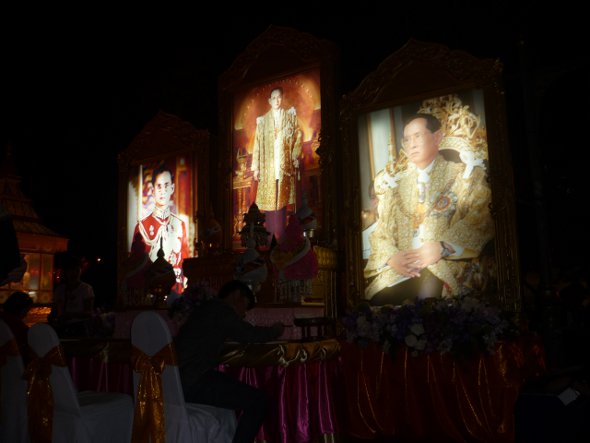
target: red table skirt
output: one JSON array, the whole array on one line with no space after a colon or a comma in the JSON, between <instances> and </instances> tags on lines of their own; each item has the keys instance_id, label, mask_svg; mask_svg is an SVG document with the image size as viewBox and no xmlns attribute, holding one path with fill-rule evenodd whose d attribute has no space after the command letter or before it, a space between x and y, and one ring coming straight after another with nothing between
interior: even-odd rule
<instances>
[{"instance_id":1,"label":"red table skirt","mask_svg":"<svg viewBox=\"0 0 590 443\"><path fill-rule=\"evenodd\" d=\"M303 364L295 364L288 367L278 366L224 368L226 372L244 382L262 389L267 393L270 403L267 415L257 437L257 441L277 443L303 443L322 440L339 433L339 421L337 417L337 405L334 401L335 393L339 388L338 383L339 364L337 359L325 361L314 361Z\"/></svg>"},{"instance_id":2,"label":"red table skirt","mask_svg":"<svg viewBox=\"0 0 590 443\"><path fill-rule=\"evenodd\" d=\"M384 436L394 436L405 442L484 442L497 443L514 441L514 407L521 387L527 377L540 375L545 369L542 347L536 341L522 340L514 343L500 343L494 355L479 355L469 359L456 359L448 354L435 354L414 356L404 347L400 348L393 359L375 344L363 350L355 344L342 343L341 355L345 394L345 411L346 434L361 439L371 439Z\"/></svg>"}]
</instances>

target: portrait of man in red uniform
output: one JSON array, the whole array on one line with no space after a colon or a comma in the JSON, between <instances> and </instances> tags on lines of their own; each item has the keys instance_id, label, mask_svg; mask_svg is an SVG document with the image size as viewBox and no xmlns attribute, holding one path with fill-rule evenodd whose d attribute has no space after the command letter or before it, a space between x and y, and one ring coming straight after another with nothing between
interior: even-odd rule
<instances>
[{"instance_id":1,"label":"portrait of man in red uniform","mask_svg":"<svg viewBox=\"0 0 590 443\"><path fill-rule=\"evenodd\" d=\"M152 212L137 223L134 234L140 233L146 245L146 250L149 254L151 260L156 261L161 244L163 249L165 259L173 266L177 281L176 290L181 293L184 283L184 278L182 274L182 260L189 255L186 226L183 220L176 214L172 212L170 207L172 202L171 198L175 190L174 173L164 164L154 169L152 176L153 194L155 206Z\"/></svg>"}]
</instances>

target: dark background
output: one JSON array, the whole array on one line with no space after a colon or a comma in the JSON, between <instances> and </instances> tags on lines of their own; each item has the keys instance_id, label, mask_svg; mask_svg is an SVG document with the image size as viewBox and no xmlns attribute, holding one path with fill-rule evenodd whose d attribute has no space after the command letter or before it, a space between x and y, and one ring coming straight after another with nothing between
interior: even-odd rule
<instances>
[{"instance_id":1,"label":"dark background","mask_svg":"<svg viewBox=\"0 0 590 443\"><path fill-rule=\"evenodd\" d=\"M395 15L286 19L239 17L201 19L182 36L108 38L108 32L66 34L61 38L48 31L28 40L4 31L0 85L0 150L10 143L23 188L43 222L57 233L70 239L70 248L93 262L87 278L95 287L99 303L112 300L116 286L117 156L159 110L170 112L213 134L218 134L217 79L250 42L272 25L292 27L335 43L340 52L338 96L353 90L378 64L412 38L466 51L479 58L496 58L503 62L510 150L514 161L520 256L523 274L534 268L550 281L566 269L586 266L589 247L586 178L590 147L586 133L589 120L588 70L590 66L582 14L573 9L543 9L531 2L511 7L491 6L465 7L460 1L439 8L411 6Z\"/></svg>"}]
</instances>

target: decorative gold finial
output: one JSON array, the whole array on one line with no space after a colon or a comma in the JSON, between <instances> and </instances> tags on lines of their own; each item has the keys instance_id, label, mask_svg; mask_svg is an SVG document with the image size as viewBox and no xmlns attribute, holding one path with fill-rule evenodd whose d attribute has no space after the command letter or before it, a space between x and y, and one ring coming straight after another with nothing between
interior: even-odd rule
<instances>
[{"instance_id":1,"label":"decorative gold finial","mask_svg":"<svg viewBox=\"0 0 590 443\"><path fill-rule=\"evenodd\" d=\"M268 236L271 234L264 228L265 214L261 213L256 203L252 203L248 211L248 213L244 214L244 225L242 229L239 233L242 246L248 247L248 242L250 238L254 239L256 247L265 247L268 243Z\"/></svg>"},{"instance_id":2,"label":"decorative gold finial","mask_svg":"<svg viewBox=\"0 0 590 443\"><path fill-rule=\"evenodd\" d=\"M166 297L170 292L176 282L176 278L173 266L164 258L165 254L163 248L163 239L160 237L160 248L157 253L157 258L148 270L148 285L150 293L154 296L153 304L157 307L165 307Z\"/></svg>"}]
</instances>

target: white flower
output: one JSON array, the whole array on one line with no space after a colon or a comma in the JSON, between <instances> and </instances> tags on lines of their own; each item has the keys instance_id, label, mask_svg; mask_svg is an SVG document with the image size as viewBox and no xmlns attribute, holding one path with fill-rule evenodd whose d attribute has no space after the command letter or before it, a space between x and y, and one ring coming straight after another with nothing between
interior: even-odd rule
<instances>
[{"instance_id":1,"label":"white flower","mask_svg":"<svg viewBox=\"0 0 590 443\"><path fill-rule=\"evenodd\" d=\"M410 326L410 331L417 336L422 335L425 331L423 324L419 323L415 323Z\"/></svg>"},{"instance_id":2,"label":"white flower","mask_svg":"<svg viewBox=\"0 0 590 443\"><path fill-rule=\"evenodd\" d=\"M410 334L405 337L405 342L408 347L415 347L418 342L418 340L416 336L412 334Z\"/></svg>"},{"instance_id":3,"label":"white flower","mask_svg":"<svg viewBox=\"0 0 590 443\"><path fill-rule=\"evenodd\" d=\"M370 337L372 328L372 324L368 321L366 317L362 316L360 316L357 320L357 327L358 335L362 337Z\"/></svg>"},{"instance_id":4,"label":"white flower","mask_svg":"<svg viewBox=\"0 0 590 443\"><path fill-rule=\"evenodd\" d=\"M427 343L426 339L423 338L418 340L414 347L416 349L421 351L425 349Z\"/></svg>"},{"instance_id":5,"label":"white flower","mask_svg":"<svg viewBox=\"0 0 590 443\"><path fill-rule=\"evenodd\" d=\"M490 306L475 298L462 295L453 298L436 300L429 304L417 301L415 309L405 306L394 309L370 310L370 312L358 312L354 322L348 322L353 338L362 343L367 340L381 343L385 352L398 345L404 344L413 356L435 351L443 354L449 352L460 352L464 346L477 345L481 351L493 352L498 342L506 332L511 332L514 327L510 321L502 319L501 313L497 308ZM427 329L432 323L433 329ZM436 324L429 321L436 319Z\"/></svg>"},{"instance_id":6,"label":"white flower","mask_svg":"<svg viewBox=\"0 0 590 443\"><path fill-rule=\"evenodd\" d=\"M451 351L452 347L452 340L447 338L440 343L437 350L442 354L446 353Z\"/></svg>"},{"instance_id":7,"label":"white flower","mask_svg":"<svg viewBox=\"0 0 590 443\"><path fill-rule=\"evenodd\" d=\"M386 331L392 336L395 336L398 330L397 326L394 324L389 324L385 326Z\"/></svg>"}]
</instances>

